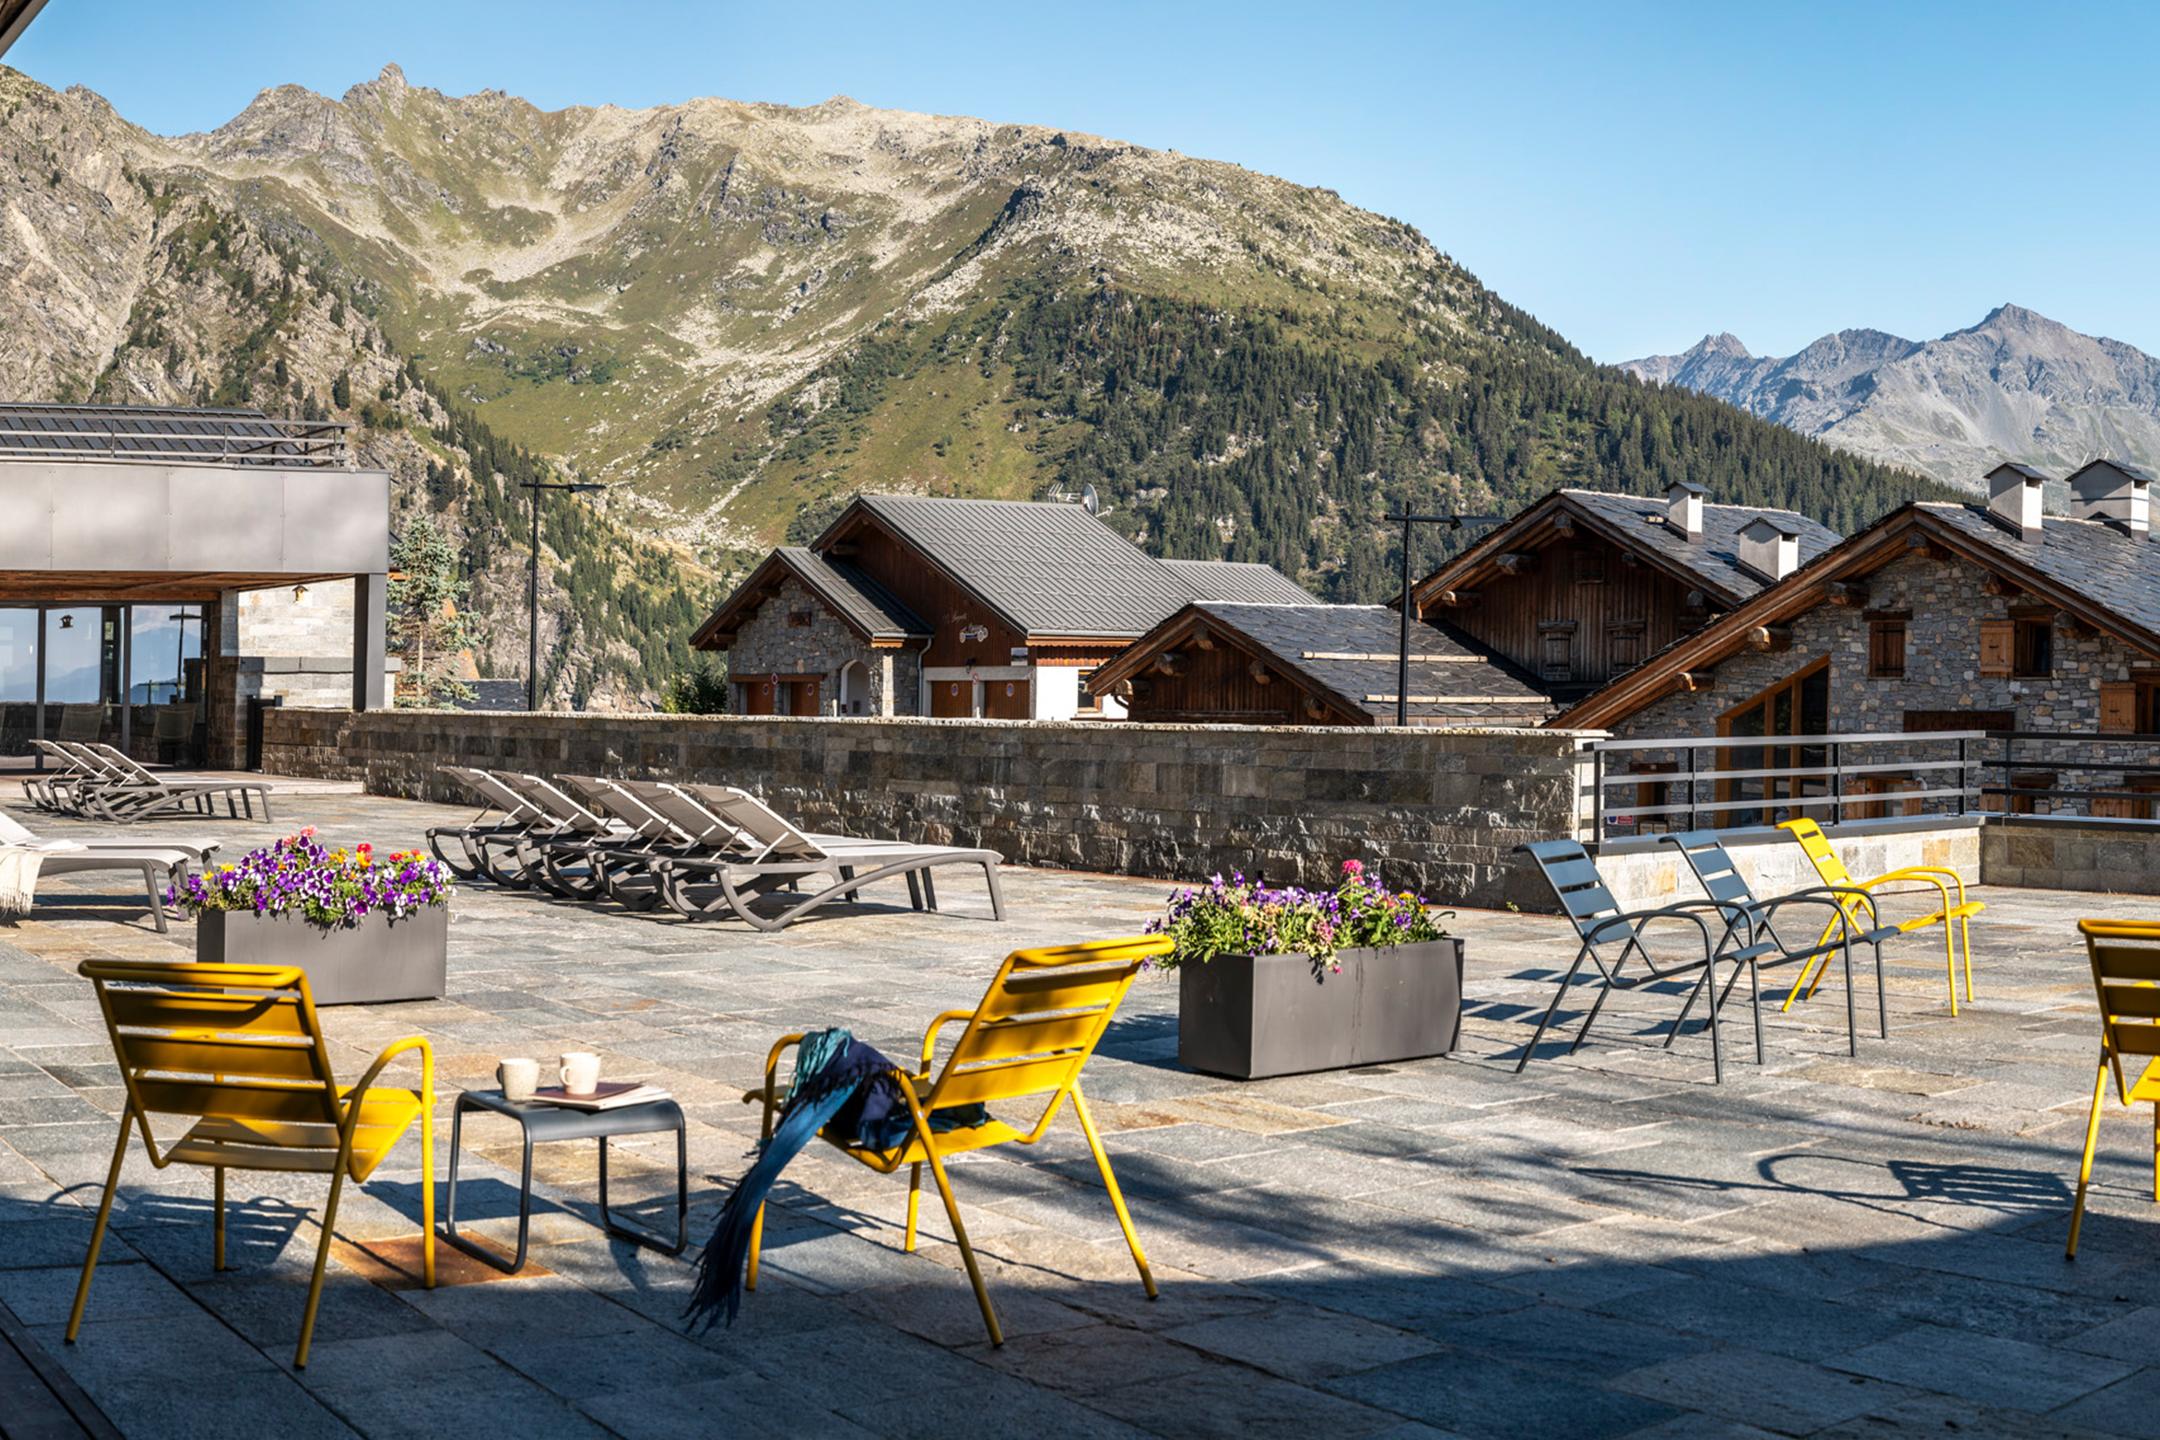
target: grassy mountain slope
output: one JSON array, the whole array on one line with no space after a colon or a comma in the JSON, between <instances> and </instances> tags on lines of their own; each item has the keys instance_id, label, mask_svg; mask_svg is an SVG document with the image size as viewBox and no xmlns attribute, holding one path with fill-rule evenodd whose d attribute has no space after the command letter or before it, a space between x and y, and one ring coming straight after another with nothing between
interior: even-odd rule
<instances>
[{"instance_id":1,"label":"grassy mountain slope","mask_svg":"<svg viewBox=\"0 0 2160 1440\"><path fill-rule=\"evenodd\" d=\"M1842 456L1722 405L1598 368L1404 226L1313 190L1230 166L1047 129L873 110L842 99L802 110L711 100L641 111L537 108L495 91L457 98L409 86L394 68L336 100L281 87L213 133L168 140L134 129L82 91L56 96L16 77L0 92L0 141L19 161L0 253L23 267L0 315L27 322L20 344L0 337L0 382L16 392L144 397L211 392L353 415L373 453L399 456L401 503L438 503L461 524L502 669L516 674L505 526L518 520L472 447L621 483L606 516L566 509L562 594L620 629L559 638L565 692L594 696L646 688L678 660L679 633L636 635L621 616L663 624L694 610L759 547L811 529L851 492L876 487L1019 497L1095 484L1115 524L1162 553L1269 559L1341 599L1370 599L1390 588L1391 504L1503 509L1560 482L1642 489L1692 477L1724 499L1778 501L1849 526L1928 485ZM181 306L172 274L185 228L216 223L292 267Z\"/></svg>"}]
</instances>

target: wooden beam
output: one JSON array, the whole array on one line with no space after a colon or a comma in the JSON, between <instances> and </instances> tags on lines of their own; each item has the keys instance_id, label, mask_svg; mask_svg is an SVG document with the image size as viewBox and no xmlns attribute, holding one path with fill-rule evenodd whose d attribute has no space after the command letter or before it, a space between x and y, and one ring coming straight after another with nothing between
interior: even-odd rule
<instances>
[{"instance_id":1,"label":"wooden beam","mask_svg":"<svg viewBox=\"0 0 2160 1440\"><path fill-rule=\"evenodd\" d=\"M1687 592L1683 602L1684 608L1690 610L1703 610L1707 608L1708 600L1706 592L1700 589L1693 589Z\"/></svg>"},{"instance_id":2,"label":"wooden beam","mask_svg":"<svg viewBox=\"0 0 2160 1440\"><path fill-rule=\"evenodd\" d=\"M1677 674L1678 689L1687 693L1698 693L1712 689L1714 682L1714 672L1707 670L1683 670Z\"/></svg>"},{"instance_id":3,"label":"wooden beam","mask_svg":"<svg viewBox=\"0 0 2160 1440\"><path fill-rule=\"evenodd\" d=\"M1572 536L1576 530L1575 520L1572 516L1563 513L1554 516L1552 522L1553 529L1558 534L1564 536Z\"/></svg>"},{"instance_id":4,"label":"wooden beam","mask_svg":"<svg viewBox=\"0 0 2160 1440\"><path fill-rule=\"evenodd\" d=\"M1306 694L1303 698L1303 707L1305 715L1311 719L1322 719L1328 714L1327 709L1318 698L1310 694Z\"/></svg>"},{"instance_id":5,"label":"wooden beam","mask_svg":"<svg viewBox=\"0 0 2160 1440\"><path fill-rule=\"evenodd\" d=\"M1177 675L1183 658L1177 651L1164 651L1154 659L1153 669L1161 675L1173 677Z\"/></svg>"},{"instance_id":6,"label":"wooden beam","mask_svg":"<svg viewBox=\"0 0 2160 1440\"><path fill-rule=\"evenodd\" d=\"M1511 576L1526 573L1536 567L1536 556L1521 552L1505 552L1496 557L1494 563L1499 570Z\"/></svg>"},{"instance_id":7,"label":"wooden beam","mask_svg":"<svg viewBox=\"0 0 2160 1440\"><path fill-rule=\"evenodd\" d=\"M2022 589L2013 581L1991 571L1983 579L1981 587L1983 593L1995 597L2014 597L2022 593Z\"/></svg>"},{"instance_id":8,"label":"wooden beam","mask_svg":"<svg viewBox=\"0 0 2160 1440\"><path fill-rule=\"evenodd\" d=\"M1204 626L1196 627L1191 636L1192 643L1198 649L1204 652L1212 652L1216 646L1212 637Z\"/></svg>"},{"instance_id":9,"label":"wooden beam","mask_svg":"<svg viewBox=\"0 0 2160 1440\"><path fill-rule=\"evenodd\" d=\"M1248 665L1248 672L1254 683L1263 687L1272 683L1273 677L1272 673L1261 661L1255 660Z\"/></svg>"},{"instance_id":10,"label":"wooden beam","mask_svg":"<svg viewBox=\"0 0 2160 1440\"><path fill-rule=\"evenodd\" d=\"M1751 627L1744 637L1743 643L1751 650L1770 652L1781 652L1789 649L1791 644L1791 629L1786 626L1759 626Z\"/></svg>"},{"instance_id":11,"label":"wooden beam","mask_svg":"<svg viewBox=\"0 0 2160 1440\"><path fill-rule=\"evenodd\" d=\"M1459 608L1471 606L1480 598L1475 590L1440 590L1425 599L1420 608Z\"/></svg>"},{"instance_id":12,"label":"wooden beam","mask_svg":"<svg viewBox=\"0 0 2160 1440\"><path fill-rule=\"evenodd\" d=\"M1831 605L1849 608L1860 608L1866 604L1868 592L1866 586L1855 582L1831 581L1825 587L1825 598Z\"/></svg>"}]
</instances>

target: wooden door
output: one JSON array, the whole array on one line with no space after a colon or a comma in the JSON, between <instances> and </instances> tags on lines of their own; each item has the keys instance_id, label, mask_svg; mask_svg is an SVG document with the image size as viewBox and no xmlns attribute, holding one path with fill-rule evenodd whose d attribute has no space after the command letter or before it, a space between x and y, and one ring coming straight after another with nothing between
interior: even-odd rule
<instances>
[{"instance_id":1,"label":"wooden door","mask_svg":"<svg viewBox=\"0 0 2160 1440\"><path fill-rule=\"evenodd\" d=\"M773 679L769 676L756 677L745 677L742 681L744 700L744 713L751 715L773 715L776 711Z\"/></svg>"},{"instance_id":2,"label":"wooden door","mask_svg":"<svg viewBox=\"0 0 2160 1440\"><path fill-rule=\"evenodd\" d=\"M974 714L973 681L950 679L932 682L930 715L935 718L971 718Z\"/></svg>"},{"instance_id":3,"label":"wooden door","mask_svg":"<svg viewBox=\"0 0 2160 1440\"><path fill-rule=\"evenodd\" d=\"M986 718L1012 719L1026 719L1031 717L1031 682L1024 680L985 681L984 714Z\"/></svg>"},{"instance_id":4,"label":"wooden door","mask_svg":"<svg viewBox=\"0 0 2160 1440\"><path fill-rule=\"evenodd\" d=\"M814 676L786 682L787 706L785 713L791 716L813 717L819 714L820 680Z\"/></svg>"}]
</instances>

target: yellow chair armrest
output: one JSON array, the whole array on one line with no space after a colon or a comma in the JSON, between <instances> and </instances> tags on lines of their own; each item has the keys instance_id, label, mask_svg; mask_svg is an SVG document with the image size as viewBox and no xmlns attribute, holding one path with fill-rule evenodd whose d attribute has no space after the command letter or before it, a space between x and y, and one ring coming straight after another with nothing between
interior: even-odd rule
<instances>
[{"instance_id":1,"label":"yellow chair armrest","mask_svg":"<svg viewBox=\"0 0 2160 1440\"><path fill-rule=\"evenodd\" d=\"M1947 877L1954 886L1960 903L1965 901L1965 883L1961 875L1954 869L1947 867L1925 866L1908 867L1910 873L1921 875L1935 875Z\"/></svg>"},{"instance_id":2,"label":"yellow chair armrest","mask_svg":"<svg viewBox=\"0 0 2160 1440\"><path fill-rule=\"evenodd\" d=\"M1940 878L1942 873L1934 867L1909 867L1882 874L1858 883L1862 889L1871 889L1878 885L1898 881L1923 881L1936 887L1941 894L1945 912L1951 907L1950 887ZM1959 900L1963 899L1961 882L1959 888Z\"/></svg>"},{"instance_id":3,"label":"yellow chair armrest","mask_svg":"<svg viewBox=\"0 0 2160 1440\"><path fill-rule=\"evenodd\" d=\"M955 1020L967 1021L975 1018L976 1012L972 1010L951 1010L940 1014L931 1021L926 1029L921 1056L920 1075L923 1079L928 1077L934 1056L937 1033L943 1025Z\"/></svg>"},{"instance_id":4,"label":"yellow chair armrest","mask_svg":"<svg viewBox=\"0 0 2160 1440\"><path fill-rule=\"evenodd\" d=\"M366 1096L389 1063L401 1055L417 1050L420 1056L422 1074L419 1097L423 1115L431 1115L435 1104L433 1051L431 1044L425 1036L409 1036L386 1047L380 1052L358 1082L346 1088L340 1098L345 1108L341 1125L340 1166L351 1164L351 1151Z\"/></svg>"},{"instance_id":5,"label":"yellow chair armrest","mask_svg":"<svg viewBox=\"0 0 2160 1440\"><path fill-rule=\"evenodd\" d=\"M770 1140L777 1099L777 1069L781 1056L791 1046L799 1045L805 1037L804 1032L785 1034L774 1044L769 1052L764 1074L765 1080L762 1089L745 1092L742 1103L762 1103L764 1110L761 1128L762 1137Z\"/></svg>"}]
</instances>

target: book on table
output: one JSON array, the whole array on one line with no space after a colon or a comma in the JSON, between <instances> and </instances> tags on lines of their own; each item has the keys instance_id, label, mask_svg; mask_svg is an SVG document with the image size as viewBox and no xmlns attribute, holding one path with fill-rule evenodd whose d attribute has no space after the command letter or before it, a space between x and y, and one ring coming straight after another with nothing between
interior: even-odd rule
<instances>
[{"instance_id":1,"label":"book on table","mask_svg":"<svg viewBox=\"0 0 2160 1440\"><path fill-rule=\"evenodd\" d=\"M643 1082L616 1081L600 1083L589 1093L572 1093L560 1085L537 1088L533 1097L536 1101L561 1107L592 1111L610 1110L669 1098L668 1091Z\"/></svg>"}]
</instances>

